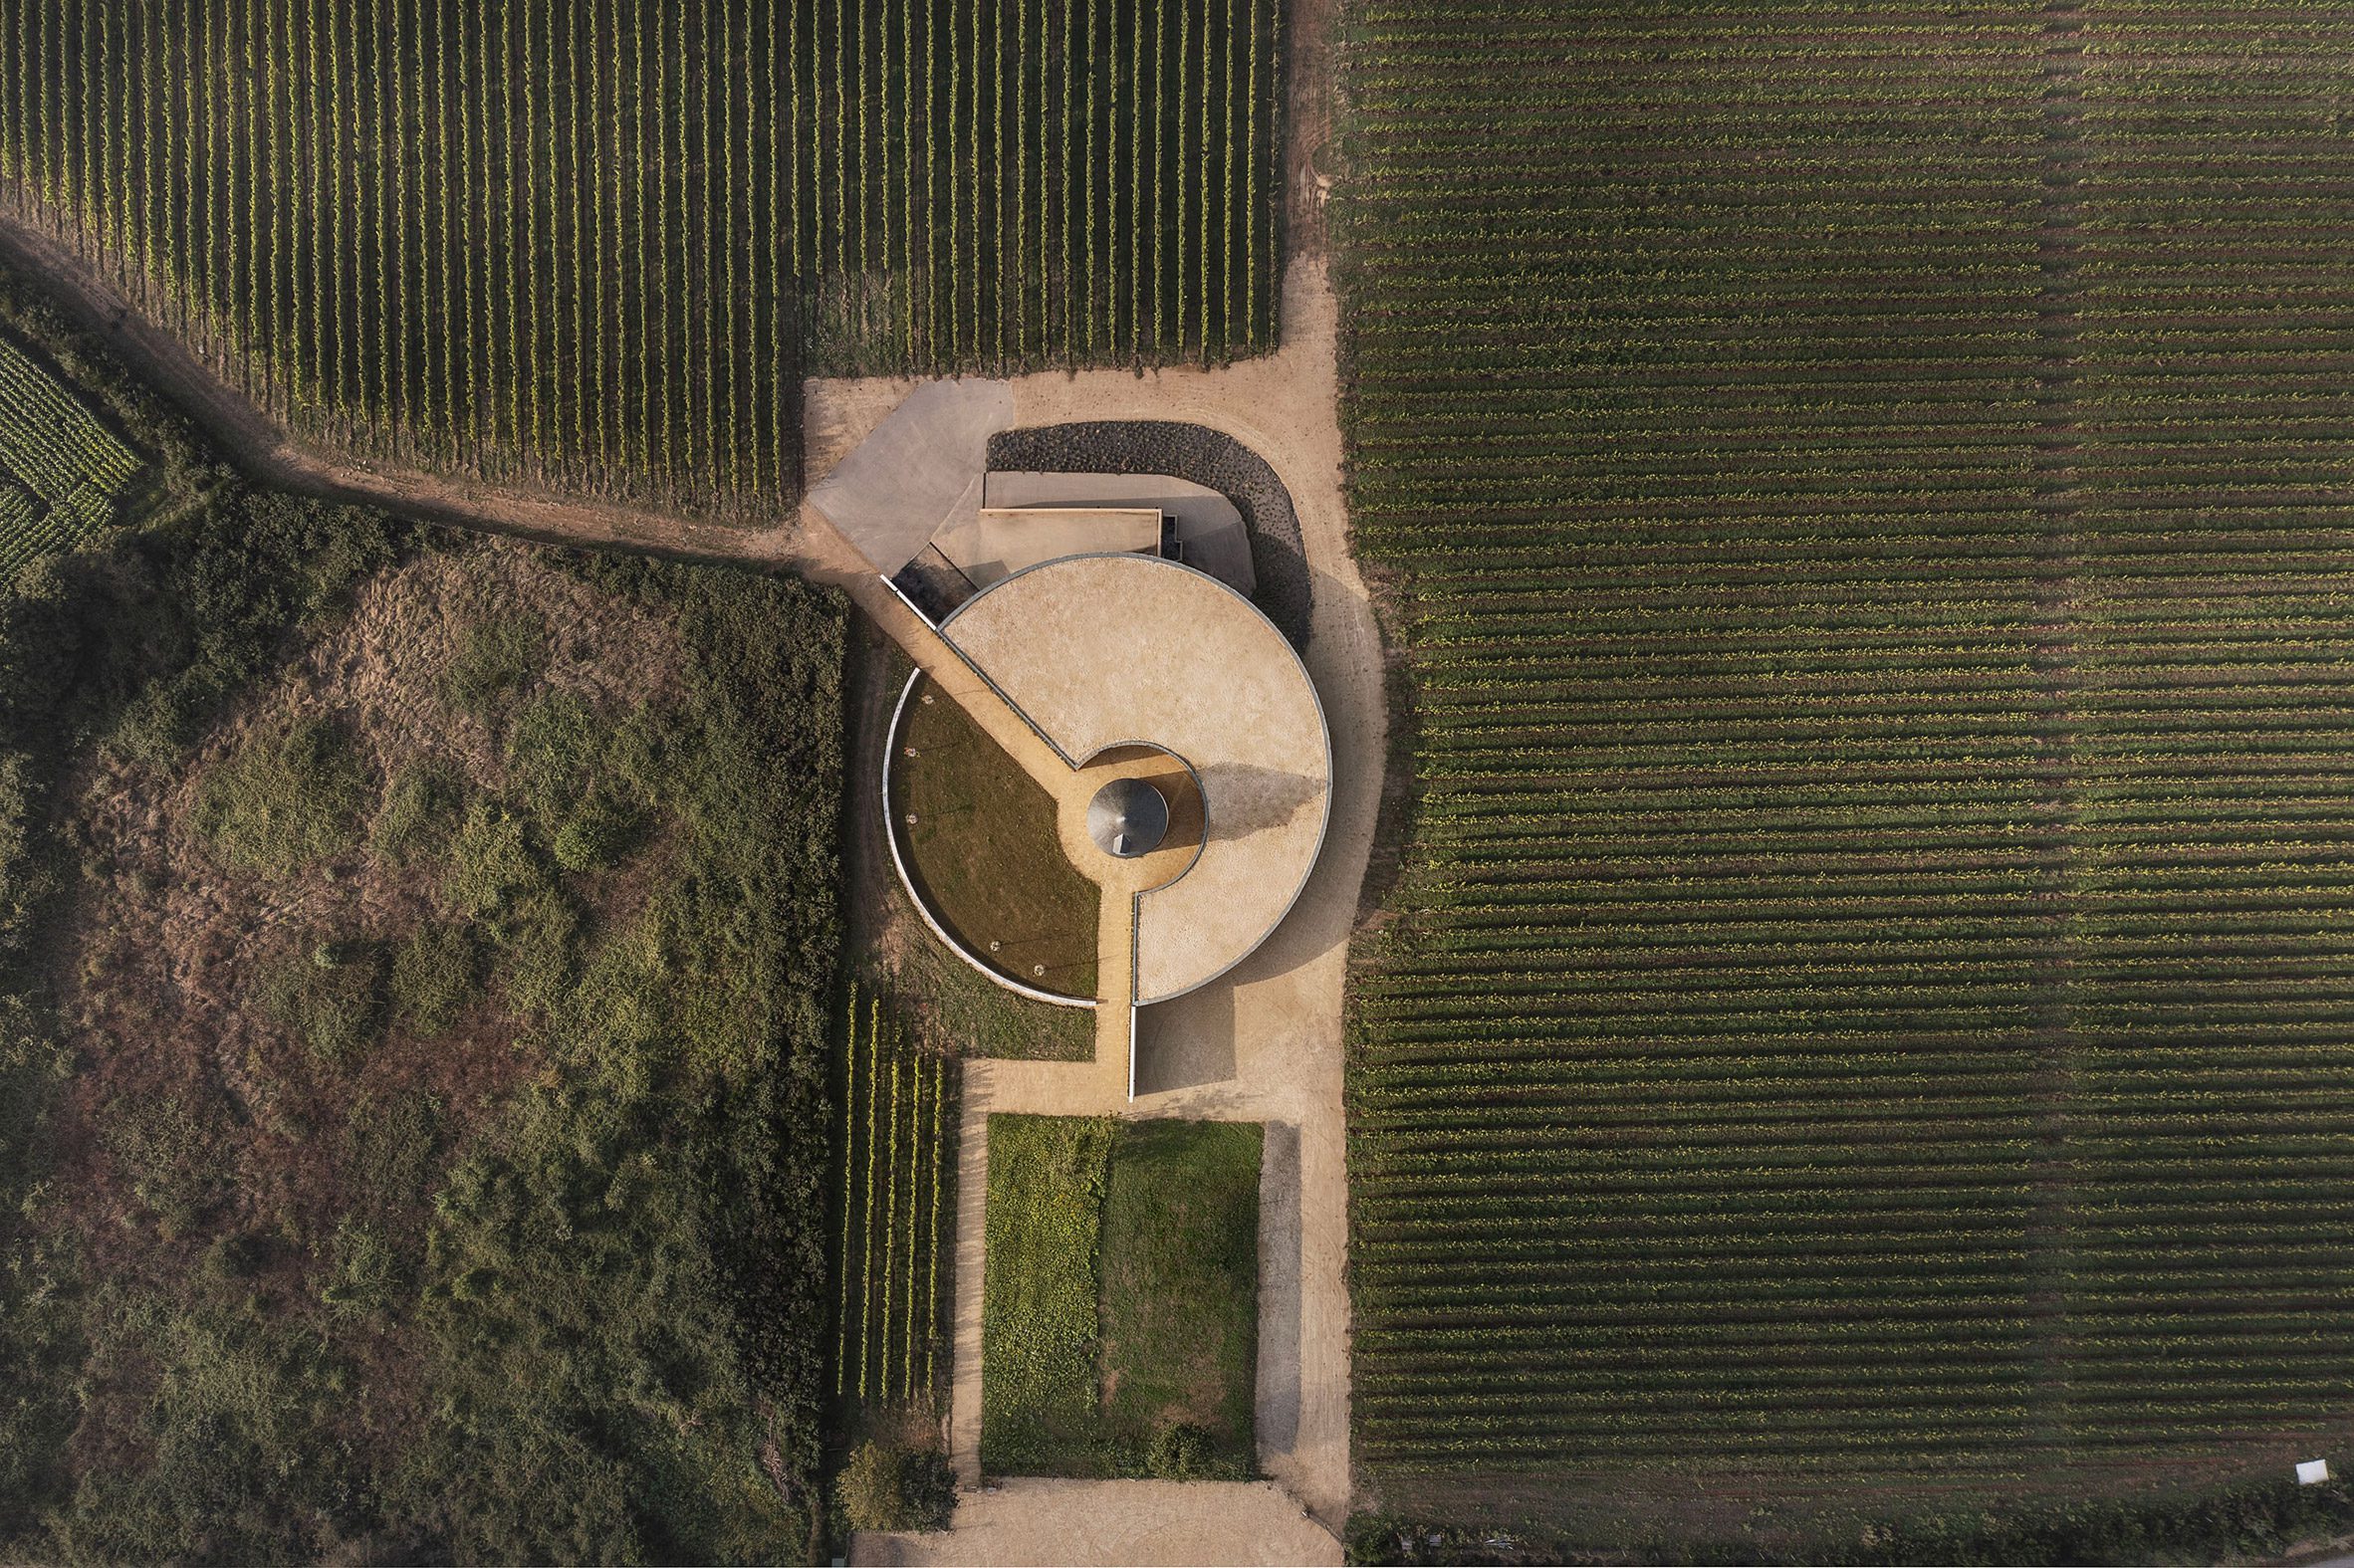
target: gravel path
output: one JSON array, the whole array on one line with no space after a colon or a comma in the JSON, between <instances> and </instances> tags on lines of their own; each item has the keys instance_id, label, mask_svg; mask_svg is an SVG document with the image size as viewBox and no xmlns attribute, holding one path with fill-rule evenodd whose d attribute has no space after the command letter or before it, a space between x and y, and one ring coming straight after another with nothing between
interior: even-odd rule
<instances>
[{"instance_id":1,"label":"gravel path","mask_svg":"<svg viewBox=\"0 0 2354 1568\"><path fill-rule=\"evenodd\" d=\"M862 1534L854 1540L849 1561L860 1565L1116 1563L1137 1565L1313 1564L1342 1562L1340 1543L1279 1489L1265 1483L1180 1483L1142 1480L1085 1481L1035 1478L1010 1481L964 1498L954 1532L935 1534Z\"/></svg>"}]
</instances>

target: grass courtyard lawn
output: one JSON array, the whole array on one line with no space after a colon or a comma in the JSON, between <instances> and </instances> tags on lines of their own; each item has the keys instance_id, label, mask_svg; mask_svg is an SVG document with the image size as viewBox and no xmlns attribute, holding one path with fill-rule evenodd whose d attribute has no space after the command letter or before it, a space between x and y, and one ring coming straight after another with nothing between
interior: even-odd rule
<instances>
[{"instance_id":1,"label":"grass courtyard lawn","mask_svg":"<svg viewBox=\"0 0 2354 1568\"><path fill-rule=\"evenodd\" d=\"M1259 1124L1170 1121L1127 1123L1113 1146L1101 1220L1099 1311L1103 1422L1119 1440L1144 1440L1170 1424L1194 1426L1208 1436L1213 1456L1244 1473L1253 1468L1258 1266L1258 1202L1263 1136Z\"/></svg>"},{"instance_id":2,"label":"grass courtyard lawn","mask_svg":"<svg viewBox=\"0 0 2354 1568\"><path fill-rule=\"evenodd\" d=\"M1099 890L1073 867L1059 845L1055 802L965 712L926 681L919 685L892 740L891 823L915 881L936 917L977 957L1023 983L1066 996L1094 996Z\"/></svg>"},{"instance_id":3,"label":"grass courtyard lawn","mask_svg":"<svg viewBox=\"0 0 2354 1568\"><path fill-rule=\"evenodd\" d=\"M1089 1475L1168 1473L1173 1460L1188 1474L1242 1476L1254 1471L1258 1199L1262 1133L1258 1125L1167 1121L1122 1124L1106 1119L1000 1115L990 1118L982 1457L991 1472Z\"/></svg>"},{"instance_id":4,"label":"grass courtyard lawn","mask_svg":"<svg viewBox=\"0 0 2354 1568\"><path fill-rule=\"evenodd\" d=\"M996 1115L989 1119L984 1327L983 1460L985 1468L1004 1470L1059 1469L1061 1456L1088 1454L1097 1414L1098 1261L1103 1196L1116 1125L1111 1119Z\"/></svg>"}]
</instances>

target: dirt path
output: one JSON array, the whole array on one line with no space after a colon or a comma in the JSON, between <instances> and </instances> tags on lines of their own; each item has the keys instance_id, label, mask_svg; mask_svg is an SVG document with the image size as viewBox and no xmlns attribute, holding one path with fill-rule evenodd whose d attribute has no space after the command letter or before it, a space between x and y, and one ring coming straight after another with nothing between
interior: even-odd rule
<instances>
[{"instance_id":1,"label":"dirt path","mask_svg":"<svg viewBox=\"0 0 2354 1568\"><path fill-rule=\"evenodd\" d=\"M63 314L101 340L127 368L161 392L256 482L334 502L375 505L410 518L472 529L489 529L559 543L614 546L679 558L777 563L793 561L800 531L796 521L783 518L767 529L706 523L575 498L486 485L420 470L361 464L295 439L220 377L169 331L146 318L120 290L52 234L33 226L7 204L0 204L0 257L43 282Z\"/></svg>"},{"instance_id":2,"label":"dirt path","mask_svg":"<svg viewBox=\"0 0 2354 1568\"><path fill-rule=\"evenodd\" d=\"M1182 1483L1141 1480L1087 1481L1035 1478L1011 1480L963 1499L955 1532L929 1535L862 1534L854 1541L849 1561L856 1564L1108 1563L1136 1565L1339 1563L1339 1544L1280 1489L1265 1483Z\"/></svg>"},{"instance_id":3,"label":"dirt path","mask_svg":"<svg viewBox=\"0 0 2354 1568\"><path fill-rule=\"evenodd\" d=\"M1285 253L1289 258L1329 256L1325 213L1333 151L1331 140L1336 107L1334 78L1337 50L1336 15L1338 0L1288 0L1289 53L1285 166L1286 188Z\"/></svg>"}]
</instances>

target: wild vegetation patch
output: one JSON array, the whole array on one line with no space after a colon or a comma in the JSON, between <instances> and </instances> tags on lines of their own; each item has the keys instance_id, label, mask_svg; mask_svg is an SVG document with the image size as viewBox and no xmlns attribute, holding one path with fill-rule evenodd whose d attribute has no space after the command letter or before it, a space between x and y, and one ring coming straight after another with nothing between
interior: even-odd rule
<instances>
[{"instance_id":1,"label":"wild vegetation patch","mask_svg":"<svg viewBox=\"0 0 2354 1568\"><path fill-rule=\"evenodd\" d=\"M56 563L44 592L6 601L0 658L16 838L0 880L42 913L12 929L3 959L10 1269L0 1321L12 1550L35 1556L283 1558L334 1555L768 1560L805 1553L820 1528L828 1124L824 1008L835 961L832 825L839 784L839 608L813 590L774 578L412 533L373 516L227 489L192 515Z\"/></svg>"}]
</instances>

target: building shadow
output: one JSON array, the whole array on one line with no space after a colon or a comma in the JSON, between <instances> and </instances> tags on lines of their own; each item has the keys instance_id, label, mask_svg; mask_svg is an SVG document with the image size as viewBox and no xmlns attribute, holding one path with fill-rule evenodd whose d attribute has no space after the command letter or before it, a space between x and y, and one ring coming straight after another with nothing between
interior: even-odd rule
<instances>
[{"instance_id":1,"label":"building shadow","mask_svg":"<svg viewBox=\"0 0 2354 1568\"><path fill-rule=\"evenodd\" d=\"M1241 763L1200 764L1196 770L1209 811L1208 835L1214 840L1240 840L1271 829L1290 826L1304 807L1319 799L1328 787L1323 781L1276 769Z\"/></svg>"},{"instance_id":2,"label":"building shadow","mask_svg":"<svg viewBox=\"0 0 2354 1568\"><path fill-rule=\"evenodd\" d=\"M1301 1405L1302 1346L1300 1150L1297 1126L1272 1120L1264 1124L1260 1240L1261 1259L1257 1415L1257 1442L1263 1462L1268 1456L1289 1454L1296 1447Z\"/></svg>"},{"instance_id":3,"label":"building shadow","mask_svg":"<svg viewBox=\"0 0 2354 1568\"><path fill-rule=\"evenodd\" d=\"M1137 1010L1137 1094L1143 1095L1234 1081L1238 1074L1234 990L1230 981L1221 979L1174 1000L1144 1006Z\"/></svg>"}]
</instances>

